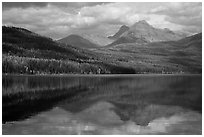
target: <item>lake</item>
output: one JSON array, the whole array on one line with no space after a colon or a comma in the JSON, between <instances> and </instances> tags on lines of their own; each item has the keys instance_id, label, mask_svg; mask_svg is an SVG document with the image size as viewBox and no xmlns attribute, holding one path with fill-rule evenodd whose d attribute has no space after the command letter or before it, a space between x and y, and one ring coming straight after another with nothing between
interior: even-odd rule
<instances>
[{"instance_id":1,"label":"lake","mask_svg":"<svg viewBox=\"0 0 204 137\"><path fill-rule=\"evenodd\" d=\"M202 75L99 75L71 75L59 76L55 75L39 76L4 75L2 75L2 134L9 134L66 134L123 134L169 134L173 135L178 134L202 134Z\"/></svg>"}]
</instances>

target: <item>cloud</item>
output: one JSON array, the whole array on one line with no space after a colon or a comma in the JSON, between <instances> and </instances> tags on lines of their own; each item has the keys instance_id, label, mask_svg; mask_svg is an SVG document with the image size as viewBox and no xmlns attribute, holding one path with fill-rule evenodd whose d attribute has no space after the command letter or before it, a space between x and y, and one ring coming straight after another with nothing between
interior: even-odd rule
<instances>
[{"instance_id":1,"label":"cloud","mask_svg":"<svg viewBox=\"0 0 204 137\"><path fill-rule=\"evenodd\" d=\"M3 2L2 5L2 9L5 10L12 8L21 8L36 7L45 7L49 4L46 2Z\"/></svg>"},{"instance_id":2,"label":"cloud","mask_svg":"<svg viewBox=\"0 0 204 137\"><path fill-rule=\"evenodd\" d=\"M89 33L96 33L105 35L109 35L115 33L120 26L124 24L127 25L131 25L140 20L145 20L155 27L164 28L169 28L173 30L180 31L184 31L192 33L196 33L201 31L202 25L202 7L201 3L158 3L160 2L152 3L146 2L144 3L140 2L126 3L124 2L118 3L76 2L70 2L66 3L62 2L56 3L57 2L51 3L8 3L4 2L3 7L2 20L3 24L17 26L26 28L37 33L51 37L55 39L59 38L64 37L72 33L80 32L81 31Z\"/></svg>"},{"instance_id":3,"label":"cloud","mask_svg":"<svg viewBox=\"0 0 204 137\"><path fill-rule=\"evenodd\" d=\"M38 7L40 8L45 7L48 5L52 5L58 7L70 7L74 8L89 7L102 4L106 4L109 2L3 2L2 4L3 10L6 10L12 8L23 8Z\"/></svg>"},{"instance_id":4,"label":"cloud","mask_svg":"<svg viewBox=\"0 0 204 137\"><path fill-rule=\"evenodd\" d=\"M196 2L198 3L171 3L165 6L161 6L157 8L153 9L151 13L157 14L160 15L166 15L165 20L171 23L178 24L178 25L182 25L184 30L192 30L189 32L193 32L194 29L194 33L197 32L201 32L202 30L202 3L200 2Z\"/></svg>"},{"instance_id":5,"label":"cloud","mask_svg":"<svg viewBox=\"0 0 204 137\"><path fill-rule=\"evenodd\" d=\"M60 7L71 7L78 8L85 7L89 7L93 6L100 5L108 4L110 2L50 2L49 4Z\"/></svg>"}]
</instances>

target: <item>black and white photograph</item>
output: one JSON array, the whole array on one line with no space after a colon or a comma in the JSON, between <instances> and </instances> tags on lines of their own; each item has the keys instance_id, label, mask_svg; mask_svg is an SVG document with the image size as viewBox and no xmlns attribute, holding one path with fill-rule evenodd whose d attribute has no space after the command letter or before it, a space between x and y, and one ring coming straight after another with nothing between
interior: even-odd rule
<instances>
[{"instance_id":1,"label":"black and white photograph","mask_svg":"<svg viewBox=\"0 0 204 137\"><path fill-rule=\"evenodd\" d=\"M112 2L104 1L54 2L50 1L42 2L30 1L26 2L2 1L2 51L2 76L2 135L202 135L202 2L197 1L193 2L138 2L118 1Z\"/></svg>"}]
</instances>

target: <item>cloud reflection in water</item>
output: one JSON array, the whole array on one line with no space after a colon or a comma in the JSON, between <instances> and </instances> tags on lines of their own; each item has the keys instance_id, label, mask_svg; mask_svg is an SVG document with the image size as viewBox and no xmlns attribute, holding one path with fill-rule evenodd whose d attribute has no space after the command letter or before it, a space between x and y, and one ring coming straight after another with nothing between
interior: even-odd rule
<instances>
[{"instance_id":1,"label":"cloud reflection in water","mask_svg":"<svg viewBox=\"0 0 204 137\"><path fill-rule=\"evenodd\" d=\"M193 111L188 110L184 110L183 108L175 106L153 105L146 106L143 110L139 110L140 114L138 119L143 116L143 113L147 118L147 111L149 116L151 116L158 113L158 111L163 111L159 115L159 117L152 117L146 126L139 125L135 122L133 118L129 118L131 119L126 121L121 120L120 116L115 112L116 106L108 102L102 101L96 103L80 112L76 113L72 113L63 109L60 107L56 107L49 111L41 113L29 119L23 121L19 121L12 124L3 125L3 134L66 134L189 134L202 134L202 118L201 114ZM172 115L166 116L167 111ZM132 111L138 111L137 109Z\"/></svg>"}]
</instances>

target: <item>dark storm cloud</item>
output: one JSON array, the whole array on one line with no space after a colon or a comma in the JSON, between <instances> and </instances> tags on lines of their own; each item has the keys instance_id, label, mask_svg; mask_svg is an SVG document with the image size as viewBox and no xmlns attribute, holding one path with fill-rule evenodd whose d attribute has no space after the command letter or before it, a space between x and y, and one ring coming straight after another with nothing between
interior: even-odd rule
<instances>
[{"instance_id":1,"label":"dark storm cloud","mask_svg":"<svg viewBox=\"0 0 204 137\"><path fill-rule=\"evenodd\" d=\"M2 9L4 10L12 8L21 8L36 7L45 7L49 4L46 2L3 2L2 5Z\"/></svg>"},{"instance_id":2,"label":"dark storm cloud","mask_svg":"<svg viewBox=\"0 0 204 137\"><path fill-rule=\"evenodd\" d=\"M109 2L3 2L2 5L2 9L4 10L12 8L22 8L37 7L45 7L49 4L53 6L60 7L67 7L74 8L89 7L97 5L106 4L111 3Z\"/></svg>"}]
</instances>

